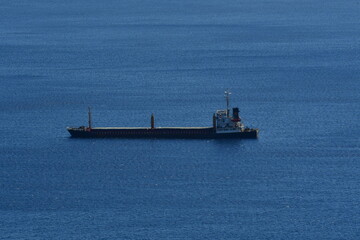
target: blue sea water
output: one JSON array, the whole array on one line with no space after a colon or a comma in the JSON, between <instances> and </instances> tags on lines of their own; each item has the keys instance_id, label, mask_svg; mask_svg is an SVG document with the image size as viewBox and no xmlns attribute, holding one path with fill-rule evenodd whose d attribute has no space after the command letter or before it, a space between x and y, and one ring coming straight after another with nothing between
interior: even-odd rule
<instances>
[{"instance_id":1,"label":"blue sea water","mask_svg":"<svg viewBox=\"0 0 360 240\"><path fill-rule=\"evenodd\" d=\"M358 239L360 235L360 107L360 53L359 2L354 0L344 1L223 0L173 1L158 0L110 1L80 0L74 1L0 1L0 239ZM94 126L149 126L151 113L155 114L156 126L210 126L213 112L226 106L222 92L227 88L232 89L231 104L240 107L242 118L248 126L260 128L259 140L71 139L65 127L87 125L87 107L92 106Z\"/></svg>"}]
</instances>

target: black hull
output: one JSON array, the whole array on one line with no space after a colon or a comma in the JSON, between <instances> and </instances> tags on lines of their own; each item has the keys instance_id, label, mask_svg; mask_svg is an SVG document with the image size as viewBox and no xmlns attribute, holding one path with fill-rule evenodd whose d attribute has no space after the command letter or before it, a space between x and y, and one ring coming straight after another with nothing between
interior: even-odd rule
<instances>
[{"instance_id":1,"label":"black hull","mask_svg":"<svg viewBox=\"0 0 360 240\"><path fill-rule=\"evenodd\" d=\"M258 129L247 129L243 131L235 132L230 132L216 133L215 128L207 128L95 128L91 129L77 128L67 128L72 137L79 138L174 138L207 139L236 138L246 138L253 139L257 138L258 134Z\"/></svg>"}]
</instances>

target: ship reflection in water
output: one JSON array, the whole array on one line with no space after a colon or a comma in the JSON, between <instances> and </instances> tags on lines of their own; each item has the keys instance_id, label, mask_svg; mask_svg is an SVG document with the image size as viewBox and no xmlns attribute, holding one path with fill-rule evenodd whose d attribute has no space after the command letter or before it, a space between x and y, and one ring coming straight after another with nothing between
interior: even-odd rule
<instances>
[{"instance_id":1,"label":"ship reflection in water","mask_svg":"<svg viewBox=\"0 0 360 240\"><path fill-rule=\"evenodd\" d=\"M217 110L213 117L213 127L162 127L156 128L154 115L151 115L151 127L135 127L131 128L127 127L92 127L92 120L90 107L88 114L88 126L74 127L68 127L67 129L72 137L83 138L193 138L204 139L227 138L250 138L254 139L258 137L259 129L249 128L243 124L239 115L239 108L232 108L232 115L230 115L229 102L229 95L231 94L228 90L225 91L225 95L227 106L226 110Z\"/></svg>"}]
</instances>

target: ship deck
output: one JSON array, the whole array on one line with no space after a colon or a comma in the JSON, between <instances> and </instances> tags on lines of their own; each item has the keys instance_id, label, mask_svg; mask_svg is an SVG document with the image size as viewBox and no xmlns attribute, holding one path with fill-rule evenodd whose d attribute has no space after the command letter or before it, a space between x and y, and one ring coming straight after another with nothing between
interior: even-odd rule
<instances>
[{"instance_id":1,"label":"ship deck","mask_svg":"<svg viewBox=\"0 0 360 240\"><path fill-rule=\"evenodd\" d=\"M158 127L154 128L146 127L94 127L93 130L139 130L156 129L160 129L165 130L176 129L185 130L190 129L197 130L208 129L212 129L212 127Z\"/></svg>"}]
</instances>

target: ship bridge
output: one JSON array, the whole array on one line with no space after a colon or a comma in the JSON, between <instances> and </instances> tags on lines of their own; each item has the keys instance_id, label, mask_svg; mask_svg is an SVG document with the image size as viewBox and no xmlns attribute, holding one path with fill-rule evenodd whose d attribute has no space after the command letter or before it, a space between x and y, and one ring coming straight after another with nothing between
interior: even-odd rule
<instances>
[{"instance_id":1,"label":"ship bridge","mask_svg":"<svg viewBox=\"0 0 360 240\"><path fill-rule=\"evenodd\" d=\"M236 108L232 108L232 115L230 115L229 102L229 98L231 93L227 90L226 92L225 90L225 95L227 106L228 107L224 110L217 110L214 116L214 127L216 130L216 132L220 132L224 131L228 132L229 131L243 131L244 127L244 125L241 121L241 119L239 115L239 108L235 107Z\"/></svg>"}]
</instances>

